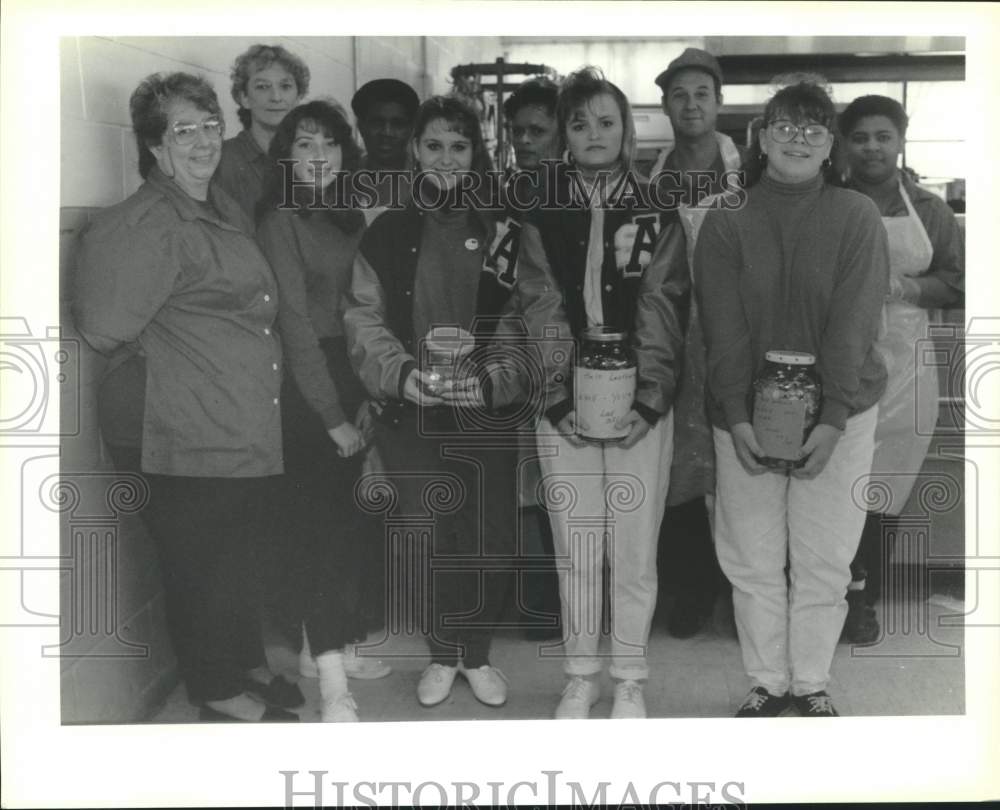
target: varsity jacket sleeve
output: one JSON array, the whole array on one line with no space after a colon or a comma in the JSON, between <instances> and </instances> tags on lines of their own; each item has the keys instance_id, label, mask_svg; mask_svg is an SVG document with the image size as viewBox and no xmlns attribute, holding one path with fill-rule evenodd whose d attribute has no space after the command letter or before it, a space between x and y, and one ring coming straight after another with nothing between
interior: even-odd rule
<instances>
[{"instance_id":1,"label":"varsity jacket sleeve","mask_svg":"<svg viewBox=\"0 0 1000 810\"><path fill-rule=\"evenodd\" d=\"M844 233L851 236L840 245L838 276L835 282L817 356L817 368L823 387L823 400L819 421L843 431L854 399L861 385L860 372L877 336L884 298L889 288L889 257L887 235L877 208L871 200L861 196L851 212Z\"/></svg>"},{"instance_id":2,"label":"varsity jacket sleeve","mask_svg":"<svg viewBox=\"0 0 1000 810\"><path fill-rule=\"evenodd\" d=\"M678 218L663 227L658 236L650 262L644 270L637 299L633 343L637 364L637 389L634 407L651 425L667 414L672 407L680 374L686 328L690 306L691 286L683 227Z\"/></svg>"},{"instance_id":3,"label":"varsity jacket sleeve","mask_svg":"<svg viewBox=\"0 0 1000 810\"><path fill-rule=\"evenodd\" d=\"M561 292L546 255L541 235L536 225L530 222L524 222L518 261L517 301L528 331L529 351L534 363L529 381L529 396L540 396L543 402L542 412L554 425L574 409L571 384L571 369L574 341L563 303Z\"/></svg>"},{"instance_id":4,"label":"varsity jacket sleeve","mask_svg":"<svg viewBox=\"0 0 1000 810\"><path fill-rule=\"evenodd\" d=\"M287 212L271 212L264 218L257 230L257 241L272 267L279 289L277 324L282 337L284 352L297 386L312 409L319 414L328 430L337 427L346 421L334 381L330 377L325 358L309 317L306 284L306 270L295 232L294 214Z\"/></svg>"},{"instance_id":5,"label":"varsity jacket sleeve","mask_svg":"<svg viewBox=\"0 0 1000 810\"><path fill-rule=\"evenodd\" d=\"M406 351L399 339L390 330L387 323L384 290L374 270L360 249L354 260L350 292L345 298L344 326L350 358L356 373L370 394L377 398L403 398L403 385L411 370L417 366L416 359Z\"/></svg>"},{"instance_id":6,"label":"varsity jacket sleeve","mask_svg":"<svg viewBox=\"0 0 1000 810\"><path fill-rule=\"evenodd\" d=\"M722 407L728 427L750 420L746 397L752 384L753 364L750 331L740 299L741 252L735 235L727 223L724 211L710 211L704 218L694 250L694 274L697 302L702 321L707 351L707 386L712 397Z\"/></svg>"}]
</instances>

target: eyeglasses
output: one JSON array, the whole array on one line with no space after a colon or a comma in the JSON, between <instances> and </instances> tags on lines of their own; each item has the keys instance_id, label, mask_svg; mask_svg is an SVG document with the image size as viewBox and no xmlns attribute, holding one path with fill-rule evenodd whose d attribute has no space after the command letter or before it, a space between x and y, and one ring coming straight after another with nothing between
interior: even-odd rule
<instances>
[{"instance_id":1,"label":"eyeglasses","mask_svg":"<svg viewBox=\"0 0 1000 810\"><path fill-rule=\"evenodd\" d=\"M808 124L801 127L786 120L773 121L769 126L773 140L778 143L790 143L801 131L807 144L816 147L825 145L831 132L826 126L819 124Z\"/></svg>"},{"instance_id":2,"label":"eyeglasses","mask_svg":"<svg viewBox=\"0 0 1000 810\"><path fill-rule=\"evenodd\" d=\"M213 141L221 139L224 131L224 122L215 116L199 123L177 122L171 127L175 142L182 147L193 144L197 138L197 133L199 129L203 130L208 139Z\"/></svg>"}]
</instances>

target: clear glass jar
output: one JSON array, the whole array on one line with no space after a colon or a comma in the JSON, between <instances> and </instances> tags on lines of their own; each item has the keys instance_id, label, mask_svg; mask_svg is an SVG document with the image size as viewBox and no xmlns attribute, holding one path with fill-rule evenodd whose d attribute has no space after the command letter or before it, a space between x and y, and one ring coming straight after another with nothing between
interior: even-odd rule
<instances>
[{"instance_id":1,"label":"clear glass jar","mask_svg":"<svg viewBox=\"0 0 1000 810\"><path fill-rule=\"evenodd\" d=\"M766 363L754 382L753 425L755 435L765 454L759 461L770 468L787 471L804 465L804 459L800 459L801 447L818 420L822 397L822 385L815 368L815 356L804 352L778 350L765 353Z\"/></svg>"},{"instance_id":2,"label":"clear glass jar","mask_svg":"<svg viewBox=\"0 0 1000 810\"><path fill-rule=\"evenodd\" d=\"M581 437L597 441L612 441L628 436L629 429L615 429L614 424L631 410L635 396L637 369L635 358L624 332L615 331L609 327L599 326L585 329L581 341L581 348L574 375L576 415L588 429L577 428Z\"/></svg>"}]
</instances>

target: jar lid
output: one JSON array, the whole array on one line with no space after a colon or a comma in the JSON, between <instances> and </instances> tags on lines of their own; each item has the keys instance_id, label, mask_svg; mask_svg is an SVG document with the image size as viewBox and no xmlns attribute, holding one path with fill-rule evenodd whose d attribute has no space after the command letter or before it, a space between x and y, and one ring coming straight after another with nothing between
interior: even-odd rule
<instances>
[{"instance_id":1,"label":"jar lid","mask_svg":"<svg viewBox=\"0 0 1000 810\"><path fill-rule=\"evenodd\" d=\"M765 357L767 361L777 363L789 365L814 365L816 360L815 355L803 352L780 350L766 352Z\"/></svg>"},{"instance_id":2,"label":"jar lid","mask_svg":"<svg viewBox=\"0 0 1000 810\"><path fill-rule=\"evenodd\" d=\"M606 342L616 342L625 340L626 334L620 331L615 331L612 327L604 326L594 326L584 329L583 336L583 341Z\"/></svg>"}]
</instances>

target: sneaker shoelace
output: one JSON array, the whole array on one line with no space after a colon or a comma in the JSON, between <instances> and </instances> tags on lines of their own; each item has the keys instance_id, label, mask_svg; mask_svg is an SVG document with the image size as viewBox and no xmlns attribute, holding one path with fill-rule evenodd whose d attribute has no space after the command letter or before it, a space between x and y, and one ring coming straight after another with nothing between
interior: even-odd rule
<instances>
[{"instance_id":1,"label":"sneaker shoelace","mask_svg":"<svg viewBox=\"0 0 1000 810\"><path fill-rule=\"evenodd\" d=\"M577 676L571 679L564 688L562 695L565 698L569 698L575 700L584 700L587 696L589 689L589 684L585 678Z\"/></svg>"},{"instance_id":2,"label":"sneaker shoelace","mask_svg":"<svg viewBox=\"0 0 1000 810\"><path fill-rule=\"evenodd\" d=\"M807 698L810 708L810 712L829 714L832 713L834 709L831 696L826 695L821 695L817 696L811 696Z\"/></svg>"},{"instance_id":3,"label":"sneaker shoelace","mask_svg":"<svg viewBox=\"0 0 1000 810\"><path fill-rule=\"evenodd\" d=\"M620 700L638 703L642 696L642 688L637 682L623 682L619 687L618 692L618 696Z\"/></svg>"}]
</instances>

